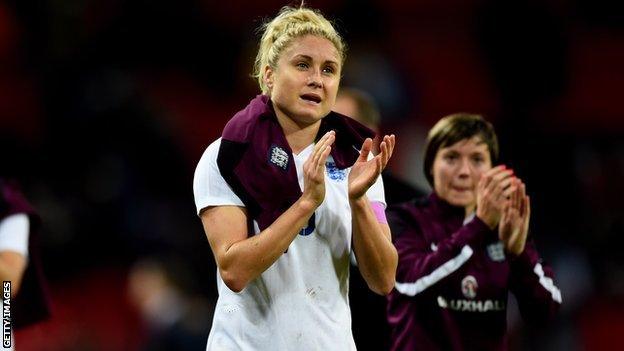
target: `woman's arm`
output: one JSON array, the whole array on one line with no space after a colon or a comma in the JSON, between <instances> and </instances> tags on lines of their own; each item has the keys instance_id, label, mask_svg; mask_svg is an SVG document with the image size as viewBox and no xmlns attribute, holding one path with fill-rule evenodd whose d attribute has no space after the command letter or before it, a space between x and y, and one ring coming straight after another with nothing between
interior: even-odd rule
<instances>
[{"instance_id":1,"label":"woman's arm","mask_svg":"<svg viewBox=\"0 0 624 351\"><path fill-rule=\"evenodd\" d=\"M391 241L390 227L385 223L380 223L371 208L371 204L365 196L362 198L350 201L353 221L352 220L353 236L353 247L360 272L370 289L376 293L382 295L388 294L394 288L398 257L397 251Z\"/></svg>"},{"instance_id":2,"label":"woman's arm","mask_svg":"<svg viewBox=\"0 0 624 351\"><path fill-rule=\"evenodd\" d=\"M304 190L302 196L287 210L268 227L256 235L248 238L247 215L245 208L236 206L220 206L208 207L200 213L205 232L217 263L223 281L232 291L239 292L252 280L256 278L267 269L283 254L302 228L306 226L310 217L322 202L325 195L324 177L326 160L331 150L331 145L335 138L335 132L329 132L316 144L313 152L303 166L304 176Z\"/></svg>"},{"instance_id":3,"label":"woman's arm","mask_svg":"<svg viewBox=\"0 0 624 351\"><path fill-rule=\"evenodd\" d=\"M375 214L365 193L376 181L387 164L393 152L396 137L386 135L380 145L380 154L368 160L373 141L369 138L363 143L360 156L351 169L349 176L349 199L352 216L353 249L358 263L359 270L371 290L382 295L388 294L394 286L398 258L396 250L392 244L390 230L387 224L381 223ZM380 221L385 222L385 218Z\"/></svg>"},{"instance_id":4,"label":"woman's arm","mask_svg":"<svg viewBox=\"0 0 624 351\"><path fill-rule=\"evenodd\" d=\"M417 223L406 220L407 213L393 209L389 213L389 219L394 237L394 244L398 250L399 259L396 277L396 290L405 295L415 296L427 290L435 288L438 283L462 267L470 258L476 250L482 249L489 237L494 237L495 233L481 220L477 217L457 230L448 237L438 242L434 245L425 239L425 234Z\"/></svg>"},{"instance_id":5,"label":"woman's arm","mask_svg":"<svg viewBox=\"0 0 624 351\"><path fill-rule=\"evenodd\" d=\"M26 256L28 251L29 224L29 217L25 214L16 214L5 218L0 223L0 279L3 281L11 281L12 295L15 296L19 290L27 262Z\"/></svg>"},{"instance_id":6,"label":"woman's arm","mask_svg":"<svg viewBox=\"0 0 624 351\"><path fill-rule=\"evenodd\" d=\"M534 324L545 323L552 319L558 310L562 301L560 290L556 287L553 280L554 276L551 268L541 260L533 242L527 241L531 211L530 199L526 192L526 188L523 182L517 178L517 189L512 193L501 218L499 229L499 236L504 245L509 258L511 272L510 289L517 298L520 311L524 319Z\"/></svg>"},{"instance_id":7,"label":"woman's arm","mask_svg":"<svg viewBox=\"0 0 624 351\"><path fill-rule=\"evenodd\" d=\"M223 282L232 290L239 293L249 282L257 277L268 268L284 253L300 231L307 223L316 208L314 204L300 199L267 228L257 235L248 237L247 216L245 208L233 206L219 206L206 209L201 215L203 226L218 266Z\"/></svg>"},{"instance_id":8,"label":"woman's arm","mask_svg":"<svg viewBox=\"0 0 624 351\"><path fill-rule=\"evenodd\" d=\"M529 240L526 244L522 253L517 257L512 257L510 260L511 276L510 281L510 289L517 299L520 312L524 320L535 325L541 325L546 324L551 321L558 311L562 302L562 298L560 290L554 283L554 275L551 267L542 261L534 245L533 241Z\"/></svg>"}]
</instances>

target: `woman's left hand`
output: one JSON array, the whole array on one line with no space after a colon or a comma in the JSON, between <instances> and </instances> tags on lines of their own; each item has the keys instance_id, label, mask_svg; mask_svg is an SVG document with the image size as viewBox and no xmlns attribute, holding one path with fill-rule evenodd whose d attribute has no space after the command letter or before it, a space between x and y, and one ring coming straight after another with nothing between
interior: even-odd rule
<instances>
[{"instance_id":1,"label":"woman's left hand","mask_svg":"<svg viewBox=\"0 0 624 351\"><path fill-rule=\"evenodd\" d=\"M385 135L380 145L380 153L368 161L369 154L372 148L373 142L371 138L367 138L364 142L360 151L360 155L352 167L348 179L348 185L349 199L354 200L358 199L365 195L367 190L373 185L387 164L392 155L395 144L395 135Z\"/></svg>"},{"instance_id":2,"label":"woman's left hand","mask_svg":"<svg viewBox=\"0 0 624 351\"><path fill-rule=\"evenodd\" d=\"M505 247L506 251L516 256L520 255L524 250L528 233L530 216L530 199L526 192L526 187L519 179L515 179L516 184L511 184L517 187L512 193L503 211L499 225L499 237Z\"/></svg>"}]
</instances>

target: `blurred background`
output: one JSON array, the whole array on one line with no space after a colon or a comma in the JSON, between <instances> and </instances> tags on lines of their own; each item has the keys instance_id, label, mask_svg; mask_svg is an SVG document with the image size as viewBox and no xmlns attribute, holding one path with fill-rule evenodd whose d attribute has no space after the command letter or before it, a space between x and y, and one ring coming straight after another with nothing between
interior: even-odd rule
<instances>
[{"instance_id":1,"label":"blurred background","mask_svg":"<svg viewBox=\"0 0 624 351\"><path fill-rule=\"evenodd\" d=\"M285 1L135 0L0 0L0 156L3 174L20 180L23 190L43 218L43 263L52 289L53 315L50 321L16 332L16 350L204 350L216 298L215 263L193 204L192 179L195 166L206 146L218 136L226 121L260 91L250 75L259 37L256 31L264 19L275 15ZM624 334L624 200L624 93L624 3L602 0L442 0L309 0L308 6L318 8L335 21L349 46L342 84L365 90L375 98L382 111L382 131L396 133L398 150L390 165L394 173L421 187L427 187L422 171L422 147L427 130L442 116L459 111L482 113L495 124L502 146L502 158L527 184L533 205L532 232L544 259L552 265L564 300L558 322L538 338L510 309L511 350L612 350ZM382 321L370 320L368 333L374 333Z\"/></svg>"}]
</instances>

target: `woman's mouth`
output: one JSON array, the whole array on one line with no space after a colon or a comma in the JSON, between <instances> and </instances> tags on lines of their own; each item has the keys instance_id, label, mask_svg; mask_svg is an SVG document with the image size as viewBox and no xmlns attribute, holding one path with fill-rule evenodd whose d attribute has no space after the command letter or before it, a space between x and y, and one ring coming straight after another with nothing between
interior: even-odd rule
<instances>
[{"instance_id":1,"label":"woman's mouth","mask_svg":"<svg viewBox=\"0 0 624 351\"><path fill-rule=\"evenodd\" d=\"M321 97L319 95L315 94L302 94L304 95L300 95L300 97L301 99L311 103L318 104L322 101Z\"/></svg>"}]
</instances>

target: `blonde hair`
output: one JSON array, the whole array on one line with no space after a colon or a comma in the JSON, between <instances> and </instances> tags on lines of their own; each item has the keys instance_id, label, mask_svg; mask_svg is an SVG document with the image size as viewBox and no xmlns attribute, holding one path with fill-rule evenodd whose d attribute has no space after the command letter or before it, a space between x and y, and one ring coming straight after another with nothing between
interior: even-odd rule
<instances>
[{"instance_id":1,"label":"blonde hair","mask_svg":"<svg viewBox=\"0 0 624 351\"><path fill-rule=\"evenodd\" d=\"M342 38L337 32L331 23L317 10L304 8L302 3L302 7L296 8L288 6L283 7L275 18L270 21L263 24L259 30L263 32L260 42L259 48L254 65L254 71L253 75L257 80L261 89L263 94L268 94L268 88L264 81L264 68L267 66L275 68L282 52L289 46L293 39L307 35L315 35L326 39L333 43L340 56L340 64L344 63L345 57L346 46Z\"/></svg>"}]
</instances>

